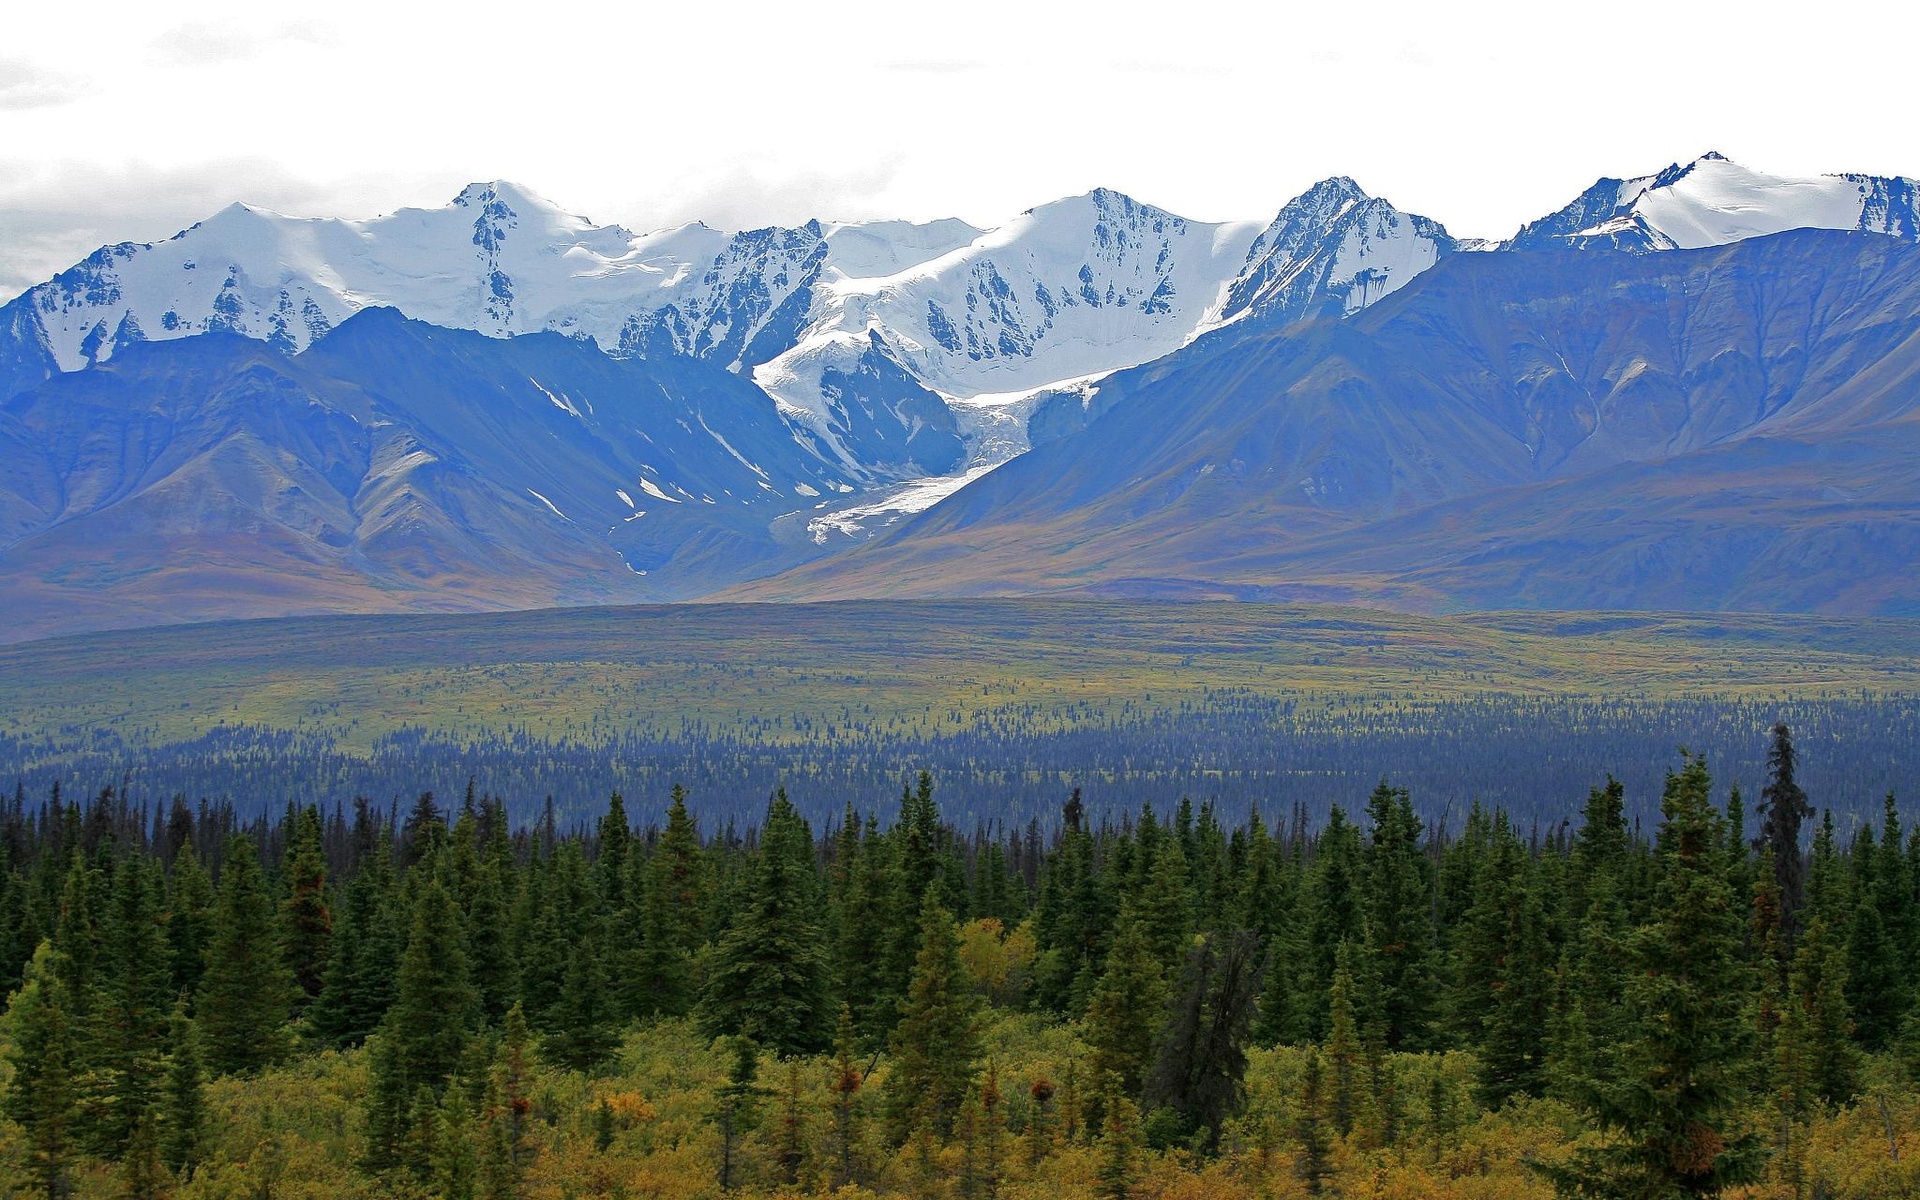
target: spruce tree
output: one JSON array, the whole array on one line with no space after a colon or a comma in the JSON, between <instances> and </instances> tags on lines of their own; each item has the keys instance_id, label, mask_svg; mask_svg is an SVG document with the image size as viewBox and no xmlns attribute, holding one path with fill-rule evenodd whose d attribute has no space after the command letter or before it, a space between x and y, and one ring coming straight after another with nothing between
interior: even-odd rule
<instances>
[{"instance_id":1,"label":"spruce tree","mask_svg":"<svg viewBox=\"0 0 1920 1200\"><path fill-rule=\"evenodd\" d=\"M468 975L467 939L455 904L438 879L428 877L416 892L406 948L399 963L396 998L386 1017L384 1037L390 1039L406 1096L425 1086L437 1099L459 1064L478 1015L478 1003Z\"/></svg>"},{"instance_id":2,"label":"spruce tree","mask_svg":"<svg viewBox=\"0 0 1920 1200\"><path fill-rule=\"evenodd\" d=\"M362 859L358 870L347 887L338 919L332 931L321 990L307 1015L313 1037L323 1045L342 1047L356 1045L380 1026L393 1000L400 956L408 930L402 923L389 864L389 851L384 837Z\"/></svg>"},{"instance_id":3,"label":"spruce tree","mask_svg":"<svg viewBox=\"0 0 1920 1200\"><path fill-rule=\"evenodd\" d=\"M827 977L824 938L817 912L818 894L810 832L781 790L771 802L758 849L743 881L744 894L731 926L713 947L709 978L702 1002L702 1023L711 1035L735 1034L749 1037L784 1056L813 1053L826 1047Z\"/></svg>"},{"instance_id":4,"label":"spruce tree","mask_svg":"<svg viewBox=\"0 0 1920 1200\"><path fill-rule=\"evenodd\" d=\"M252 1073L277 1060L285 1048L287 1024L292 1003L293 981L281 953L281 929L276 906L259 869L252 841L237 835L229 840L214 909L212 933L196 1006L208 1068L218 1074Z\"/></svg>"},{"instance_id":5,"label":"spruce tree","mask_svg":"<svg viewBox=\"0 0 1920 1200\"><path fill-rule=\"evenodd\" d=\"M58 955L49 944L43 943L26 969L24 985L12 995L6 1016L7 1053L12 1079L0 1098L0 1111L25 1130L26 1170L48 1200L63 1200L71 1194L71 1170L76 1157L75 1126L79 1114L75 1033Z\"/></svg>"},{"instance_id":6,"label":"spruce tree","mask_svg":"<svg viewBox=\"0 0 1920 1200\"><path fill-rule=\"evenodd\" d=\"M549 1031L542 1052L552 1061L575 1071L591 1071L606 1061L619 1045L619 1034L612 991L597 937L591 934L570 948L567 970L558 1003L548 1020Z\"/></svg>"},{"instance_id":7,"label":"spruce tree","mask_svg":"<svg viewBox=\"0 0 1920 1200\"><path fill-rule=\"evenodd\" d=\"M103 922L102 951L96 1002L85 1032L89 1048L84 1142L99 1156L115 1160L126 1155L138 1121L156 1102L164 1067L171 961L164 925L163 886L157 867L140 855L123 860L113 877Z\"/></svg>"},{"instance_id":8,"label":"spruce tree","mask_svg":"<svg viewBox=\"0 0 1920 1200\"><path fill-rule=\"evenodd\" d=\"M183 846L173 863L169 886L167 926L171 967L170 994L192 996L197 993L206 962L206 954L212 931L213 887L190 841Z\"/></svg>"},{"instance_id":9,"label":"spruce tree","mask_svg":"<svg viewBox=\"0 0 1920 1200\"><path fill-rule=\"evenodd\" d=\"M182 997L174 1006L169 1024L169 1055L162 1099L163 1121L160 1142L161 1159L170 1171L180 1176L190 1178L201 1157L208 1122L198 1030Z\"/></svg>"},{"instance_id":10,"label":"spruce tree","mask_svg":"<svg viewBox=\"0 0 1920 1200\"><path fill-rule=\"evenodd\" d=\"M1637 932L1627 948L1631 969L1626 1003L1640 1017L1625 1047L1619 1080L1588 1089L1580 1099L1597 1124L1617 1136L1606 1144L1579 1149L1564 1164L1544 1169L1563 1195L1585 1197L1718 1196L1725 1188L1756 1180L1764 1160L1764 1143L1741 1125L1744 1097L1739 1073L1748 1049L1746 1010L1751 984L1741 963L1742 914L1725 877L1727 863L1723 824L1709 802L1710 778L1703 760L1690 757L1680 771L1667 777L1657 849L1660 872L1652 903L1653 921Z\"/></svg>"},{"instance_id":11,"label":"spruce tree","mask_svg":"<svg viewBox=\"0 0 1920 1200\"><path fill-rule=\"evenodd\" d=\"M1295 1137L1300 1147L1295 1160L1295 1168L1309 1196L1323 1195L1327 1179L1333 1174L1330 1139L1326 1130L1327 1115L1323 1059L1317 1048L1308 1047L1303 1070L1297 1117L1295 1121Z\"/></svg>"},{"instance_id":12,"label":"spruce tree","mask_svg":"<svg viewBox=\"0 0 1920 1200\"><path fill-rule=\"evenodd\" d=\"M639 957L634 979L641 993L632 1000L634 1011L641 1016L679 1016L690 1010L696 995L693 961L702 941L703 867L697 829L687 809L685 790L676 783L671 794L667 823L647 866Z\"/></svg>"},{"instance_id":13,"label":"spruce tree","mask_svg":"<svg viewBox=\"0 0 1920 1200\"><path fill-rule=\"evenodd\" d=\"M711 1119L720 1128L721 1142L718 1181L723 1193L731 1193L741 1182L738 1160L739 1140L759 1123L759 1107L765 1092L757 1083L759 1066L757 1049L751 1038L736 1035L723 1043L730 1054L730 1065L726 1083L718 1089Z\"/></svg>"},{"instance_id":14,"label":"spruce tree","mask_svg":"<svg viewBox=\"0 0 1920 1200\"><path fill-rule=\"evenodd\" d=\"M318 809L310 807L301 810L291 834L287 851L286 872L289 894L285 904L286 957L293 976L296 1004L304 1009L320 993L329 956L332 923Z\"/></svg>"},{"instance_id":15,"label":"spruce tree","mask_svg":"<svg viewBox=\"0 0 1920 1200\"><path fill-rule=\"evenodd\" d=\"M1815 916L1804 928L1794 960L1785 1008L1796 1028L1798 1044L1781 1052L1784 1058L1796 1053L1804 1058L1796 1073L1804 1078L1806 1095L1833 1109L1852 1100L1860 1087L1860 1055L1852 1039L1853 1027L1845 996L1845 958L1821 919Z\"/></svg>"},{"instance_id":16,"label":"spruce tree","mask_svg":"<svg viewBox=\"0 0 1920 1200\"><path fill-rule=\"evenodd\" d=\"M1155 1040L1165 1016L1169 993L1157 952L1142 923L1130 909L1123 913L1107 959L1106 969L1092 993L1086 1016L1086 1038L1093 1053L1093 1066L1100 1076L1113 1075L1122 1094L1138 1096L1151 1061Z\"/></svg>"},{"instance_id":17,"label":"spruce tree","mask_svg":"<svg viewBox=\"0 0 1920 1200\"><path fill-rule=\"evenodd\" d=\"M857 1062L856 1032L850 1008L843 1003L836 1031L834 1054L828 1081L834 1100L833 1160L835 1164L833 1185L836 1190L848 1187L855 1181L854 1148L857 1142L858 1095L864 1080Z\"/></svg>"},{"instance_id":18,"label":"spruce tree","mask_svg":"<svg viewBox=\"0 0 1920 1200\"><path fill-rule=\"evenodd\" d=\"M938 1137L949 1134L980 1057L977 999L958 955L959 941L951 916L931 893L921 910L920 945L902 1014L890 1040L895 1063L885 1089L890 1128L895 1144L901 1143L916 1126L923 1126Z\"/></svg>"},{"instance_id":19,"label":"spruce tree","mask_svg":"<svg viewBox=\"0 0 1920 1200\"><path fill-rule=\"evenodd\" d=\"M1325 1048L1331 1075L1331 1115L1336 1132L1343 1137L1350 1134L1363 1115L1364 1097L1364 1053L1353 998L1355 988L1351 960L1351 946L1350 942L1339 947L1329 1001L1330 1022Z\"/></svg>"},{"instance_id":20,"label":"spruce tree","mask_svg":"<svg viewBox=\"0 0 1920 1200\"><path fill-rule=\"evenodd\" d=\"M1798 758L1787 724L1778 721L1770 731L1771 741L1767 761L1768 780L1762 791L1760 810L1761 826L1759 842L1765 854L1778 901L1783 954L1790 955L1803 920L1801 910L1805 901L1805 859L1800 845L1802 824L1813 814L1807 796L1796 780Z\"/></svg>"},{"instance_id":21,"label":"spruce tree","mask_svg":"<svg viewBox=\"0 0 1920 1200\"><path fill-rule=\"evenodd\" d=\"M1389 1050L1422 1048L1427 1043L1435 980L1432 960L1435 942L1431 866L1422 848L1423 828L1412 807L1408 792L1380 783L1369 801L1372 835L1366 856L1366 927L1373 968L1378 978L1382 1027Z\"/></svg>"},{"instance_id":22,"label":"spruce tree","mask_svg":"<svg viewBox=\"0 0 1920 1200\"><path fill-rule=\"evenodd\" d=\"M1240 1112L1244 1098L1244 1079L1248 1064L1246 1047L1260 983L1258 938L1249 930L1210 934L1189 955L1182 981L1183 993L1161 1035L1159 1051L1142 1098L1147 1110L1177 1113L1181 1130L1201 1152L1215 1153L1224 1121Z\"/></svg>"},{"instance_id":23,"label":"spruce tree","mask_svg":"<svg viewBox=\"0 0 1920 1200\"><path fill-rule=\"evenodd\" d=\"M1136 1194L1141 1180L1142 1139L1138 1106L1131 1100L1116 1093L1108 1096L1104 1101L1105 1116L1094 1193L1103 1200L1128 1200Z\"/></svg>"}]
</instances>

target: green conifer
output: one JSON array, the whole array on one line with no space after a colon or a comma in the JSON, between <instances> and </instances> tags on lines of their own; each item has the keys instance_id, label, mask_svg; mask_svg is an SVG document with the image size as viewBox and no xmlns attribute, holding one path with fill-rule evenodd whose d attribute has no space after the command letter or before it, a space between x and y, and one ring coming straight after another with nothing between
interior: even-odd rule
<instances>
[{"instance_id":1,"label":"green conifer","mask_svg":"<svg viewBox=\"0 0 1920 1200\"><path fill-rule=\"evenodd\" d=\"M770 804L759 847L743 881L743 898L730 926L713 948L710 974L702 1002L702 1024L713 1035L745 1035L782 1055L814 1053L827 1045L826 1015L828 1000L824 937L818 914L818 890L809 828L781 791Z\"/></svg>"},{"instance_id":2,"label":"green conifer","mask_svg":"<svg viewBox=\"0 0 1920 1200\"><path fill-rule=\"evenodd\" d=\"M229 841L214 909L212 933L196 1006L208 1068L218 1074L252 1073L278 1060L285 1049L294 982L283 958L279 913L258 865L252 841L237 835Z\"/></svg>"},{"instance_id":3,"label":"green conifer","mask_svg":"<svg viewBox=\"0 0 1920 1200\"><path fill-rule=\"evenodd\" d=\"M1639 1017L1624 1048L1619 1079L1588 1089L1580 1099L1599 1125L1617 1136L1603 1145L1580 1149L1561 1165L1544 1169L1564 1196L1717 1196L1727 1187L1755 1180L1764 1161L1765 1144L1742 1124L1741 1066L1748 1051L1747 1016L1751 982L1740 960L1743 914L1726 879L1727 860L1723 822L1709 803L1710 778L1703 760L1689 757L1681 771L1668 774L1657 850L1660 872L1652 905L1653 919L1627 946L1631 969L1626 1003Z\"/></svg>"},{"instance_id":4,"label":"green conifer","mask_svg":"<svg viewBox=\"0 0 1920 1200\"><path fill-rule=\"evenodd\" d=\"M0 1111L24 1130L27 1173L48 1200L63 1200L71 1194L71 1172L76 1157L75 1128L79 1114L75 1033L59 956L49 943L43 943L26 969L24 984L12 995L6 1015L7 1057L11 1070L10 1084L0 1096Z\"/></svg>"},{"instance_id":5,"label":"green conifer","mask_svg":"<svg viewBox=\"0 0 1920 1200\"><path fill-rule=\"evenodd\" d=\"M183 996L174 1006L169 1023L169 1056L163 1091L163 1122L160 1141L161 1159L169 1170L182 1177L190 1178L202 1155L208 1120L198 1029L190 1016Z\"/></svg>"},{"instance_id":6,"label":"green conifer","mask_svg":"<svg viewBox=\"0 0 1920 1200\"><path fill-rule=\"evenodd\" d=\"M923 905L919 924L921 941L901 1018L890 1041L895 1063L885 1088L890 1130L896 1144L903 1142L916 1124L943 1138L950 1132L980 1056L977 998L958 955L959 941L951 916L931 894Z\"/></svg>"}]
</instances>

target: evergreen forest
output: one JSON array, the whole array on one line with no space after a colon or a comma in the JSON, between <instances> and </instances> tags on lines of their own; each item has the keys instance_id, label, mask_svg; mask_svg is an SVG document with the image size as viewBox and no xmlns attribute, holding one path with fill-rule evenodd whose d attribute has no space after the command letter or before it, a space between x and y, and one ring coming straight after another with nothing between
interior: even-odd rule
<instances>
[{"instance_id":1,"label":"evergreen forest","mask_svg":"<svg viewBox=\"0 0 1920 1200\"><path fill-rule=\"evenodd\" d=\"M1436 818L1390 777L1327 809L1236 815L1190 801L1096 821L1076 791L1052 815L1007 830L943 816L934 775L919 772L885 814L844 809L816 825L777 789L753 821L701 822L697 799L677 786L643 810L616 793L596 821L519 820L482 788L392 809L291 804L270 819L221 804L147 806L110 787L78 801L55 787L0 807L0 1187L8 1195L66 1197L511 1197L890 1196L967 1200L1297 1197L1865 1198L1920 1194L1920 841L1889 794L1876 820L1843 825L1808 792L1792 734L1776 724L1762 775L1747 795L1682 750L1650 798L1603 774L1550 825L1491 804Z\"/></svg>"}]
</instances>

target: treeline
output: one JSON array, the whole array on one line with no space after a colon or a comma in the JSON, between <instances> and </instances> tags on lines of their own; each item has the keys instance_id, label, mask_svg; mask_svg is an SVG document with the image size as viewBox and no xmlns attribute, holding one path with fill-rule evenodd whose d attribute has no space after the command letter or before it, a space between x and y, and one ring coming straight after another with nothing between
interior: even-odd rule
<instances>
[{"instance_id":1,"label":"treeline","mask_svg":"<svg viewBox=\"0 0 1920 1200\"><path fill-rule=\"evenodd\" d=\"M1410 789L1423 818L1460 820L1475 801L1529 828L1566 819L1567 799L1612 772L1626 785L1629 819L1654 820L1664 767L1681 744L1706 756L1723 780L1753 786L1765 775L1766 729L1782 719L1799 733L1804 777L1850 833L1858 820L1874 820L1885 791L1920 772L1920 706L1910 697L1865 697L1766 702L1710 698L1641 700L1495 695L1441 701L1394 697L1279 697L1220 689L1169 711L998 707L925 714L938 730L793 714L749 728L718 729L697 722L594 740L483 734L459 737L413 730L382 737L368 752L349 751L330 733L224 726L190 742L158 743L136 731L99 726L0 736L0 778L42 798L56 782L90 793L109 783L135 802L164 808L174 796L236 803L249 818L278 813L287 803L347 804L357 795L403 805L424 790L456 795L470 777L501 798L516 825L537 822L550 797L564 826L598 819L610 790L657 797L679 782L700 798L706 820L748 825L761 819L765 796L782 785L815 825L834 819L848 796L865 809L890 803L902 760L923 764L941 780L942 808L953 824L1057 822L1060 795L1079 786L1096 820L1150 803L1164 813L1186 796L1213 800L1222 820L1238 823L1254 808L1305 808L1317 823L1385 776Z\"/></svg>"},{"instance_id":2,"label":"treeline","mask_svg":"<svg viewBox=\"0 0 1920 1200\"><path fill-rule=\"evenodd\" d=\"M135 1197L188 1185L209 1154L208 1082L356 1054L352 1177L381 1191L461 1199L524 1195L538 1159L536 1072L607 1073L629 1031L691 1020L729 1064L710 1092L713 1185L880 1186L875 1145L970 1200L1086 1146L1099 1195L1129 1197L1152 1162L1205 1163L1246 1150L1249 1057L1272 1045L1301 1048L1283 1130L1288 1177L1312 1194L1335 1178L1341 1154L1443 1137L1470 1116L1552 1101L1597 1132L1536 1169L1569 1196L1701 1195L1797 1169L1806 1129L1856 1096L1868 1058L1920 1068L1920 831L1905 832L1894 804L1842 845L1828 813L1814 826L1792 739L1778 726L1753 814L1737 790L1718 801L1704 759L1688 755L1665 776L1657 828L1636 829L1617 780L1590 790L1577 822L1535 830L1498 808L1472 807L1457 829L1419 818L1408 790L1380 782L1359 812L1227 823L1206 803L1096 826L1076 793L1051 831L964 832L942 817L924 773L887 827L850 807L819 832L778 792L754 828L701 831L677 787L661 824L636 829L619 795L593 830L514 824L499 801L472 792L448 810L424 794L397 820L364 803L350 815L307 807L243 826L222 808L143 814L116 795L9 808L0 819L0 971L9 982L4 1108L38 1188L55 1198L107 1163ZM1075 1038L1060 1073L1012 1089L982 1042L988 1019L1016 1014ZM609 1092L592 1108L591 1141L605 1152L645 1100ZM804 1115L800 1063L827 1064L824 1111ZM1409 1061L1467 1061L1463 1078Z\"/></svg>"}]
</instances>

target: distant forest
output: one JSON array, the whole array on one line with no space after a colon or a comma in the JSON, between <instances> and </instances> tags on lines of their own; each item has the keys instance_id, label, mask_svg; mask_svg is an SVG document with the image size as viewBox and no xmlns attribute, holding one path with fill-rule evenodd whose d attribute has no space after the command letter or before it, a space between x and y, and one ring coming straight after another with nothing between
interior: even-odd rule
<instances>
[{"instance_id":1,"label":"distant forest","mask_svg":"<svg viewBox=\"0 0 1920 1200\"><path fill-rule=\"evenodd\" d=\"M1224 821L1301 808L1318 822L1336 805L1354 806L1385 776L1408 790L1421 817L1457 827L1472 804L1501 809L1526 828L1561 825L1595 779L1620 778L1630 821L1655 819L1664 770L1682 746L1709 759L1721 779L1753 789L1764 776L1768 728L1782 720L1797 732L1803 783L1848 831L1877 814L1882 795L1920 777L1920 701L1905 696L1784 700L1532 698L1502 693L1466 700L1421 701L1344 697L1280 698L1216 691L1205 705L1158 713L1092 714L1073 729L1037 732L1001 716L951 735L905 737L798 716L721 734L694 724L669 734L635 733L600 744L519 737L459 742L423 730L380 738L369 753L349 752L328 736L241 726L182 743L149 745L106 730L69 728L31 737L0 735L0 778L40 797L57 782L74 794L95 794L107 786L136 806L165 807L175 798L231 804L244 819L277 813L290 804L348 808L358 796L381 808L407 805L423 791L455 796L472 780L522 826L543 819L550 801L562 830L594 822L605 810L608 795L659 796L678 783L695 795L707 821L745 825L762 816L766 797L782 786L809 821L827 822L847 803L884 812L910 763L938 776L946 817L962 828L1056 824L1060 795L1078 787L1096 823L1150 804L1166 814L1183 799L1211 802Z\"/></svg>"},{"instance_id":2,"label":"distant forest","mask_svg":"<svg viewBox=\"0 0 1920 1200\"><path fill-rule=\"evenodd\" d=\"M1470 805L1454 826L1422 819L1407 790L1387 780L1318 819L1300 805L1231 822L1207 801L1096 823L1075 791L1050 816L996 831L953 821L925 772L902 792L887 824L850 804L818 828L777 791L750 824L699 818L678 787L658 818L636 820L619 794L588 827L518 822L485 790L351 810L172 803L147 811L110 789L79 800L62 791L0 805L0 990L12 992L0 1031L0 1185L49 1196L401 1195L466 1200L603 1195L823 1194L977 1200L1054 1197L1355 1195L1445 1197L1893 1196L1920 1187L1920 837L1904 825L1893 797L1848 837L1811 803L1788 728L1774 727L1753 789L1726 788L1698 754L1667 754L1656 818L1636 828L1619 780L1598 778L1569 822L1533 829L1499 806Z\"/></svg>"}]
</instances>

